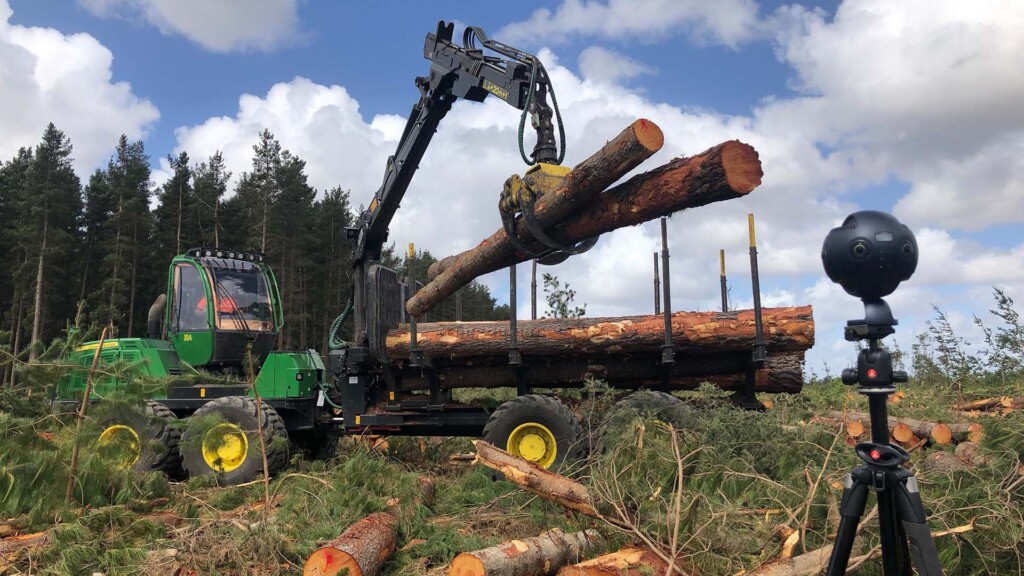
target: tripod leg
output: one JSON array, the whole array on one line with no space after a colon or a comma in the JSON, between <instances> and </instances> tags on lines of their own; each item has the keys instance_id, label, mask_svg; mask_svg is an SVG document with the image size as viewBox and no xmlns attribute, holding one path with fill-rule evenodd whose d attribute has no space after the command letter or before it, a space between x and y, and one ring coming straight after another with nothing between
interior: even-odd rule
<instances>
[{"instance_id":1,"label":"tripod leg","mask_svg":"<svg viewBox=\"0 0 1024 576\"><path fill-rule=\"evenodd\" d=\"M914 565L921 576L942 576L943 572L938 556L937 549L928 526L916 479L909 471L899 470L901 478L894 486L893 496L903 529L909 541L909 549L912 556Z\"/></svg>"},{"instance_id":2,"label":"tripod leg","mask_svg":"<svg viewBox=\"0 0 1024 576\"><path fill-rule=\"evenodd\" d=\"M896 496L890 478L886 478L886 488L876 493L879 509L879 527L881 543L883 570L884 576L911 576L912 574L906 535L900 522L900 518L897 514ZM877 473L887 475L887 473L879 471Z\"/></svg>"},{"instance_id":3,"label":"tripod leg","mask_svg":"<svg viewBox=\"0 0 1024 576\"><path fill-rule=\"evenodd\" d=\"M845 575L851 550L856 536L857 526L864 511L867 499L868 486L859 480L862 475L864 469L859 467L846 477L844 490L840 505L841 519L837 535L830 558L826 574L830 576L840 576Z\"/></svg>"}]
</instances>

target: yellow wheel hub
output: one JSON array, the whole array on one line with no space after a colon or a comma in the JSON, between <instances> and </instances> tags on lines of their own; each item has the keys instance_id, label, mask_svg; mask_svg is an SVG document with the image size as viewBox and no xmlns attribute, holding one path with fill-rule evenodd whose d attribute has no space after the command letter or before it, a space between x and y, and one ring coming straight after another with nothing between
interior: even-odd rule
<instances>
[{"instance_id":1,"label":"yellow wheel hub","mask_svg":"<svg viewBox=\"0 0 1024 576\"><path fill-rule=\"evenodd\" d=\"M103 452L112 456L117 460L120 467L128 468L134 465L139 459L141 455L141 443L138 433L132 428L122 424L114 424L104 429L99 436L97 443Z\"/></svg>"},{"instance_id":2,"label":"yellow wheel hub","mask_svg":"<svg viewBox=\"0 0 1024 576\"><path fill-rule=\"evenodd\" d=\"M229 423L221 423L212 427L203 435L202 444L202 453L206 464L216 471L222 473L232 471L242 465L246 458L248 451L248 440L246 434L239 426Z\"/></svg>"},{"instance_id":3,"label":"yellow wheel hub","mask_svg":"<svg viewBox=\"0 0 1024 576\"><path fill-rule=\"evenodd\" d=\"M516 427L509 436L506 449L510 453L545 468L551 467L557 456L557 445L555 437L549 429L540 423L528 422Z\"/></svg>"}]
</instances>

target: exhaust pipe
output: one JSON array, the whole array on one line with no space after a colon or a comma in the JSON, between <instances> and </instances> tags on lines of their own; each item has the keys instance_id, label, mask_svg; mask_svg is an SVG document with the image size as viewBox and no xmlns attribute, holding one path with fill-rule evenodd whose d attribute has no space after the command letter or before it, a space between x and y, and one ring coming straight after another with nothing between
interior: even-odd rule
<instances>
[{"instance_id":1,"label":"exhaust pipe","mask_svg":"<svg viewBox=\"0 0 1024 576\"><path fill-rule=\"evenodd\" d=\"M148 337L152 339L159 339L162 335L162 319L166 305L167 299L166 294L160 294L151 306L148 313L148 322L147 327Z\"/></svg>"}]
</instances>

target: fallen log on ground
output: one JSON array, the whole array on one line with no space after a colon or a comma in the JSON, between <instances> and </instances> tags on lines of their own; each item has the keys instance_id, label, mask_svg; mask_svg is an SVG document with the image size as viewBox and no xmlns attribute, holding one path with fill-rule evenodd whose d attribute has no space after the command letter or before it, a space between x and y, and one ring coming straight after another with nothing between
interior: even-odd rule
<instances>
[{"instance_id":1,"label":"fallen log on ground","mask_svg":"<svg viewBox=\"0 0 1024 576\"><path fill-rule=\"evenodd\" d=\"M663 315L525 320L518 321L517 340L521 354L532 356L585 356L647 352L659 352L664 342L665 328ZM755 339L755 317L753 309L727 312L677 312L671 315L672 337L677 353L710 354L738 350L750 352ZM446 360L487 356L508 356L510 323L502 321L484 322L442 322L417 324L417 346L428 356ZM814 324L811 306L779 308L763 308L762 315L766 345L770 352L805 351L814 344ZM388 332L386 346L391 359L409 358L410 348L409 325L404 324Z\"/></svg>"},{"instance_id":2,"label":"fallen log on ground","mask_svg":"<svg viewBox=\"0 0 1024 576\"><path fill-rule=\"evenodd\" d=\"M628 547L615 552L563 568L558 571L558 576L664 576L668 570L668 563L648 548Z\"/></svg>"},{"instance_id":3,"label":"fallen log on ground","mask_svg":"<svg viewBox=\"0 0 1024 576\"><path fill-rule=\"evenodd\" d=\"M563 567L581 560L582 555L601 536L594 530L590 530L566 534L560 530L554 529L539 536L522 540L514 540L492 547L471 552L464 552L456 556L450 565L449 576L550 576Z\"/></svg>"},{"instance_id":4,"label":"fallen log on ground","mask_svg":"<svg viewBox=\"0 0 1024 576\"><path fill-rule=\"evenodd\" d=\"M582 387L591 379L603 380L613 387L630 388L652 388L662 385L661 377L664 369L659 363L660 353L646 356L639 355L576 359L568 358L536 359L526 356L527 362L522 369L526 380L533 387L569 388ZM725 390L737 390L743 385L750 360L750 350L732 353L712 355L678 355L668 384L674 390L697 389L702 382L710 382ZM509 369L507 355L501 356L457 360L450 363L435 358L434 364L441 387L446 389L467 388L492 388L516 386L516 375ZM783 352L770 354L763 368L755 372L755 390L761 392L798 393L803 387L804 352ZM418 377L404 377L401 382L402 390L407 392L429 389L429 382L426 376Z\"/></svg>"},{"instance_id":5,"label":"fallen log on ground","mask_svg":"<svg viewBox=\"0 0 1024 576\"><path fill-rule=\"evenodd\" d=\"M396 526L401 516L414 509L416 504L430 505L434 497L435 489L433 481L427 477L420 477L418 481L419 490L411 506L403 506L399 500L393 499L388 504L388 511L374 513L354 523L337 538L329 542L312 553L303 567L303 575L308 576L331 576L347 572L347 576L376 576L385 562L396 550L397 531Z\"/></svg>"},{"instance_id":6,"label":"fallen log on ground","mask_svg":"<svg viewBox=\"0 0 1024 576\"><path fill-rule=\"evenodd\" d=\"M978 422L969 423L963 422L952 423L936 422L900 417L889 417L890 435L902 442L908 442L912 440L911 435L920 438L930 438L938 444L946 444L970 440L979 441L983 428ZM825 417L816 417L815 420L831 424L845 423L849 435L855 437L870 433L870 414L862 412L851 412L829 411ZM862 434L855 434L859 429Z\"/></svg>"},{"instance_id":7,"label":"fallen log on ground","mask_svg":"<svg viewBox=\"0 0 1024 576\"><path fill-rule=\"evenodd\" d=\"M588 516L606 521L621 528L628 528L628 525L620 520L603 515L597 510L595 502L586 486L562 475L552 472L498 448L483 440L475 440L476 456L475 462L502 473L507 481L511 482L530 492L550 501Z\"/></svg>"},{"instance_id":8,"label":"fallen log on ground","mask_svg":"<svg viewBox=\"0 0 1024 576\"><path fill-rule=\"evenodd\" d=\"M685 209L743 196L760 185L763 174L757 153L751 146L735 141L728 141L695 156L678 158L658 168L638 175L602 193L563 221L559 227L549 230L549 236L563 245L569 245L616 229L638 224ZM499 230L471 250L444 259L432 266L428 272L429 282L407 302L407 311L413 315L421 315L463 286L481 275L530 259L529 255L514 251L503 230ZM519 236L532 250L541 251L542 247L523 233ZM608 184L620 177L615 175Z\"/></svg>"},{"instance_id":9,"label":"fallen log on ground","mask_svg":"<svg viewBox=\"0 0 1024 576\"><path fill-rule=\"evenodd\" d=\"M348 576L376 576L386 560L396 550L396 516L386 512L378 512L361 519L347 529L336 539L315 551L306 562L303 573L308 576L330 576L341 574L347 569Z\"/></svg>"},{"instance_id":10,"label":"fallen log on ground","mask_svg":"<svg viewBox=\"0 0 1024 576\"><path fill-rule=\"evenodd\" d=\"M1013 397L997 397L955 404L953 408L957 411L968 412L998 412L1007 413L1015 410L1024 409L1024 397L1017 398Z\"/></svg>"}]
</instances>

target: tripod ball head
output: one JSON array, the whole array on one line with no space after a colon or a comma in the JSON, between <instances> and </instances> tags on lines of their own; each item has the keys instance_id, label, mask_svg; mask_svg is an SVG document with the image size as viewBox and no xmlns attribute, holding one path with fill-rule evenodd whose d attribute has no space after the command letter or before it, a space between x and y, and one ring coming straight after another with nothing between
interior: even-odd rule
<instances>
[{"instance_id":1,"label":"tripod ball head","mask_svg":"<svg viewBox=\"0 0 1024 576\"><path fill-rule=\"evenodd\" d=\"M861 211L849 215L840 227L832 229L825 239L821 254L825 272L832 281L841 285L848 294L867 300L879 299L892 293L902 281L909 279L915 270L918 260L918 249L915 237L908 227L889 214L877 211Z\"/></svg>"}]
</instances>

